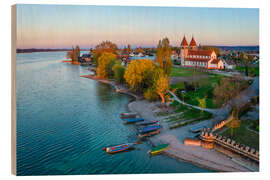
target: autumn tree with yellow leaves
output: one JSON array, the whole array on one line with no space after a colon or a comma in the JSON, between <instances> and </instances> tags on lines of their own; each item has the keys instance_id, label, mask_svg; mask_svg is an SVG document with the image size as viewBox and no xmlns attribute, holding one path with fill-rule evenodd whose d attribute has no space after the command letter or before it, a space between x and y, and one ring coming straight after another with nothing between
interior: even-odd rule
<instances>
[{"instance_id":1,"label":"autumn tree with yellow leaves","mask_svg":"<svg viewBox=\"0 0 270 180\"><path fill-rule=\"evenodd\" d=\"M132 89L138 92L142 92L144 93L144 97L148 100L157 100L159 96L162 101L162 104L164 104L168 98L169 82L169 78L167 77L169 76L164 73L163 69L156 65L150 60L145 59L143 60L135 60L130 63L127 67L124 76L125 80L131 88Z\"/></svg>"},{"instance_id":2,"label":"autumn tree with yellow leaves","mask_svg":"<svg viewBox=\"0 0 270 180\"><path fill-rule=\"evenodd\" d=\"M171 49L169 40L167 37L159 41L157 48L156 57L156 61L158 64L163 70L165 74L170 75L171 69L173 64L171 58L172 49Z\"/></svg>"},{"instance_id":3,"label":"autumn tree with yellow leaves","mask_svg":"<svg viewBox=\"0 0 270 180\"><path fill-rule=\"evenodd\" d=\"M113 43L110 41L104 41L102 42L95 47L95 49L93 49L91 53L93 53L93 60L96 65L98 65L98 60L101 55L106 52L107 53L115 54L116 56L117 52L117 48L118 49L117 45Z\"/></svg>"},{"instance_id":4,"label":"autumn tree with yellow leaves","mask_svg":"<svg viewBox=\"0 0 270 180\"><path fill-rule=\"evenodd\" d=\"M112 53L107 52L103 52L105 53L102 53L100 57L99 56L98 61L97 74L99 78L102 78L104 79L108 78L109 72L110 70L108 69L109 67L112 62L112 61L116 61L116 55Z\"/></svg>"},{"instance_id":5,"label":"autumn tree with yellow leaves","mask_svg":"<svg viewBox=\"0 0 270 180\"><path fill-rule=\"evenodd\" d=\"M142 92L151 86L153 82L152 79L152 75L155 68L153 61L146 59L142 59L138 60L134 60L129 63L127 67L125 72L124 77L125 80L132 90L139 91L137 92Z\"/></svg>"},{"instance_id":6,"label":"autumn tree with yellow leaves","mask_svg":"<svg viewBox=\"0 0 270 180\"><path fill-rule=\"evenodd\" d=\"M163 76L162 74L159 78L159 79L156 80L155 85L156 92L157 92L161 99L162 104L164 104L167 100L168 96L167 95L169 88L168 82L169 80L167 75L165 74Z\"/></svg>"},{"instance_id":7,"label":"autumn tree with yellow leaves","mask_svg":"<svg viewBox=\"0 0 270 180\"><path fill-rule=\"evenodd\" d=\"M78 64L78 59L80 55L80 48L81 47L77 46L74 48L71 49L73 50L67 51L66 57L69 59L71 59L73 64Z\"/></svg>"}]
</instances>

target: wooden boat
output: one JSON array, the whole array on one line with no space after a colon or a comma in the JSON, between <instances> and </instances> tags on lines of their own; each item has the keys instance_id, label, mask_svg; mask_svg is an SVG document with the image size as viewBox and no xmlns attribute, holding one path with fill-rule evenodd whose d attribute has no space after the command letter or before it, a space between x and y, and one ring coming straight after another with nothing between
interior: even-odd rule
<instances>
[{"instance_id":1,"label":"wooden boat","mask_svg":"<svg viewBox=\"0 0 270 180\"><path fill-rule=\"evenodd\" d=\"M140 129L139 128L139 132L143 134L146 133L160 129L162 127L159 125L152 125L144 127Z\"/></svg>"},{"instance_id":2,"label":"wooden boat","mask_svg":"<svg viewBox=\"0 0 270 180\"><path fill-rule=\"evenodd\" d=\"M105 149L107 153L112 154L125 151L129 150L134 148L134 143L125 143L127 144L115 145L117 146L108 147Z\"/></svg>"},{"instance_id":3,"label":"wooden boat","mask_svg":"<svg viewBox=\"0 0 270 180\"><path fill-rule=\"evenodd\" d=\"M154 120L150 120L146 121L147 120L140 122L136 123L136 125L140 125L141 126L154 124L158 122L159 121Z\"/></svg>"},{"instance_id":4,"label":"wooden boat","mask_svg":"<svg viewBox=\"0 0 270 180\"><path fill-rule=\"evenodd\" d=\"M144 121L144 119L142 118L128 118L123 120L126 121L124 122L131 124L129 123L134 123L142 121Z\"/></svg>"},{"instance_id":5,"label":"wooden boat","mask_svg":"<svg viewBox=\"0 0 270 180\"><path fill-rule=\"evenodd\" d=\"M140 133L138 137L142 139L148 137L150 137L156 135L160 133L160 129L158 129L158 130L147 133L141 134Z\"/></svg>"},{"instance_id":6,"label":"wooden boat","mask_svg":"<svg viewBox=\"0 0 270 180\"><path fill-rule=\"evenodd\" d=\"M129 113L121 113L121 118L136 118L138 114L136 113L131 113L133 112Z\"/></svg>"},{"instance_id":7,"label":"wooden boat","mask_svg":"<svg viewBox=\"0 0 270 180\"><path fill-rule=\"evenodd\" d=\"M161 153L171 145L169 144L162 144L158 146L152 148L148 151L150 155L155 155Z\"/></svg>"}]
</instances>

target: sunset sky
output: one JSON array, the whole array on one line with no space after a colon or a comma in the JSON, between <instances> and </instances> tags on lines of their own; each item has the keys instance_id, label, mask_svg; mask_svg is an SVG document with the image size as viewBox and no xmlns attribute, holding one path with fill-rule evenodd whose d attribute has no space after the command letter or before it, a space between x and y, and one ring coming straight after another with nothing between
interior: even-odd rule
<instances>
[{"instance_id":1,"label":"sunset sky","mask_svg":"<svg viewBox=\"0 0 270 180\"><path fill-rule=\"evenodd\" d=\"M179 46L184 35L186 35L188 42L194 36L198 44L207 45L259 45L259 9L218 8L191 8L169 7L154 7L108 6L82 6L60 5L17 5L17 48L69 48L76 45L85 48L93 47L102 41L109 40L121 47L130 44L134 47L137 46L156 46L159 40L166 36L168 37L172 45Z\"/></svg>"}]
</instances>

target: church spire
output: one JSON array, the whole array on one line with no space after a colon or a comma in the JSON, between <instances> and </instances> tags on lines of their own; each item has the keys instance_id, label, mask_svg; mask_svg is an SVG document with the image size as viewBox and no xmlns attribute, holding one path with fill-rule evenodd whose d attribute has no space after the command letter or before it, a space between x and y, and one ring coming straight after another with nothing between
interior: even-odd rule
<instances>
[{"instance_id":1,"label":"church spire","mask_svg":"<svg viewBox=\"0 0 270 180\"><path fill-rule=\"evenodd\" d=\"M181 43L181 46L188 46L187 39L186 41L185 34Z\"/></svg>"}]
</instances>

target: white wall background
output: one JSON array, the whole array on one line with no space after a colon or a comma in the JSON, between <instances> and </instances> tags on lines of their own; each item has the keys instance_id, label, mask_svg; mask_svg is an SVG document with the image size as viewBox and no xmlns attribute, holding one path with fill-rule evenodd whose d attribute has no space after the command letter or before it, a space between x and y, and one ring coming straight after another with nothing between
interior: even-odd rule
<instances>
[{"instance_id":1,"label":"white wall background","mask_svg":"<svg viewBox=\"0 0 270 180\"><path fill-rule=\"evenodd\" d=\"M269 103L270 99L270 85L269 81L270 73L269 38L270 30L269 25L270 14L269 1L265 0L76 0L53 0L45 2L47 4L78 4L101 5L120 5L167 6L206 7L231 7L260 8L260 72L260 91L261 95L260 104L261 102L260 111L260 119L261 142L260 146L261 164L261 173L226 173L204 174L173 174L151 175L122 175L118 176L114 175L96 176L51 176L29 177L18 177L21 179L57 179L78 179L109 179L125 179L127 178L131 180L149 178L158 180L167 178L174 179L217 179L221 180L226 179L240 179L244 180L255 179L266 179L270 174L269 156L270 152L269 146L270 142L269 138L270 116L268 113L270 109ZM1 49L0 64L0 92L0 111L0 145L0 174L2 180L19 178L11 175L11 140L10 132L11 126L11 58L10 54L11 40L11 5L17 3L45 4L42 0L2 0L0 7L1 19L0 36L1 34L0 43Z\"/></svg>"}]
</instances>

